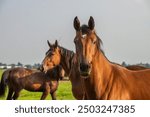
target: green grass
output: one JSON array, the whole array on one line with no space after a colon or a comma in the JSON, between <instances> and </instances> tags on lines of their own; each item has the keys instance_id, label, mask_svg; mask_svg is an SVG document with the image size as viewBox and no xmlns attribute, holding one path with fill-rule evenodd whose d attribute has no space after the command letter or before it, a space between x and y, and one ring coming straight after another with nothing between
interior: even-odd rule
<instances>
[{"instance_id":1,"label":"green grass","mask_svg":"<svg viewBox=\"0 0 150 117\"><path fill-rule=\"evenodd\" d=\"M58 101L59 100L73 100L74 98L72 94L71 88L71 84L70 81L60 81L59 84L58 90L56 92ZM22 90L18 99L19 100L39 100L42 94L41 92L31 92L24 90ZM5 100L7 95L7 91L5 97L0 97L0 100ZM51 99L51 97L49 94L46 99L47 100ZM1 80L1 76L3 72L4 71L0 70L0 78Z\"/></svg>"}]
</instances>

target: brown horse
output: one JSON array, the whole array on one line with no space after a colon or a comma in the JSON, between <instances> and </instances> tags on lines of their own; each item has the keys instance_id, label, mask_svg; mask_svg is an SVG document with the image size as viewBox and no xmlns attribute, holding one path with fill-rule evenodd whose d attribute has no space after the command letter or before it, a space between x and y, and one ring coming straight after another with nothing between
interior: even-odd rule
<instances>
[{"instance_id":1,"label":"brown horse","mask_svg":"<svg viewBox=\"0 0 150 117\"><path fill-rule=\"evenodd\" d=\"M77 69L78 67L76 58L76 54L72 51L71 51L59 46L57 41L56 39L55 44L50 44L48 40L48 43L49 47L50 47L48 51L46 52L46 56L43 61L42 64L43 71L45 71L45 72L49 70L50 69L51 69L55 66L60 64L63 68L64 69L66 74L68 75L72 85L72 90L73 96L77 99L86 99L86 97L85 93L83 89L83 87L78 69Z\"/></svg>"},{"instance_id":2,"label":"brown horse","mask_svg":"<svg viewBox=\"0 0 150 117\"><path fill-rule=\"evenodd\" d=\"M9 100L14 99L14 100L18 98L19 96L20 91L23 89L34 92L43 92L42 96L41 97L42 100L46 98L49 93L51 94L52 99L56 99L56 95L55 93L58 87L58 82L60 77L62 80L62 67L60 66L56 66L53 70L49 70L46 74L42 72L36 71L30 69L22 68L14 68L7 70L3 73L0 85L0 96L3 96L5 93L6 85L8 85L9 91L7 98L7 100Z\"/></svg>"},{"instance_id":3,"label":"brown horse","mask_svg":"<svg viewBox=\"0 0 150 117\"><path fill-rule=\"evenodd\" d=\"M79 64L78 68L80 72L80 74L84 82L84 88L86 92L88 99L118 99L150 99L150 70L148 69L144 70L136 71L129 70L117 64L110 62L106 57L103 52L101 48L101 44L102 42L100 38L97 35L94 29L95 25L93 17L90 17L88 24L89 25L82 25L80 28L80 22L77 17L75 17L74 22L74 27L76 31L76 35L74 41L76 49L77 57Z\"/></svg>"}]
</instances>

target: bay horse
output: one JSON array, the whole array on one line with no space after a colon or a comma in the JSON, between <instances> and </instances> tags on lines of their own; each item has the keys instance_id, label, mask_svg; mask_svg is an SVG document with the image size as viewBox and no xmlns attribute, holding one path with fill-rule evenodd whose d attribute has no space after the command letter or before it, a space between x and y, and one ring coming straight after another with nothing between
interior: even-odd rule
<instances>
[{"instance_id":1,"label":"bay horse","mask_svg":"<svg viewBox=\"0 0 150 117\"><path fill-rule=\"evenodd\" d=\"M86 97L85 93L83 89L83 87L78 69L77 69L78 67L76 58L76 54L72 51L64 48L58 45L57 39L54 44L51 44L48 40L47 42L49 46L49 50L46 53L46 55L43 61L42 60L42 64L41 66L44 72L49 71L47 70L51 69L57 65L61 65L63 68L65 72L69 78L69 79L71 82L72 88L72 92L74 97L79 100L84 99L86 99Z\"/></svg>"},{"instance_id":2,"label":"bay horse","mask_svg":"<svg viewBox=\"0 0 150 117\"><path fill-rule=\"evenodd\" d=\"M109 61L105 55L101 48L102 41L101 40L96 33L94 28L95 26L94 18L91 16L88 22L88 25L84 25L80 26L80 22L77 16L74 19L74 28L76 32L76 35L74 39L75 47L76 49L77 59L79 63L78 70L79 68L80 75L84 82L84 87L88 99L110 100L145 100L150 99L150 71L149 69L143 70L139 70L135 71L126 69L126 68L114 63Z\"/></svg>"},{"instance_id":3,"label":"bay horse","mask_svg":"<svg viewBox=\"0 0 150 117\"><path fill-rule=\"evenodd\" d=\"M20 67L16 68L9 69L3 72L2 77L0 85L0 96L2 96L5 94L6 86L8 85L9 92L7 98L7 100L11 100L11 99L15 100L19 97L19 93L20 93L22 89L24 89L28 91L37 92L43 92L42 97L41 95L41 100L44 100L47 96L50 93L53 100L57 99L56 98L56 91L58 87L58 81L63 78L62 73L62 67L60 66L56 66L53 70L49 70L46 74L42 72L29 69Z\"/></svg>"}]
</instances>

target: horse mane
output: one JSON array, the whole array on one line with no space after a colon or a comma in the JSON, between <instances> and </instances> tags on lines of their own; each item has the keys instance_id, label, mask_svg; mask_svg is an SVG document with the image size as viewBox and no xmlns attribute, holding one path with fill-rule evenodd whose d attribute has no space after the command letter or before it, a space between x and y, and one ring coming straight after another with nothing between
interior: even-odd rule
<instances>
[{"instance_id":1,"label":"horse mane","mask_svg":"<svg viewBox=\"0 0 150 117\"><path fill-rule=\"evenodd\" d=\"M88 35L89 34L92 32L88 25L84 24L80 27L80 31L81 31L83 35L86 34ZM94 34L96 35L97 39L96 43L97 45L98 50L99 50L105 55L104 51L103 50L101 45L103 45L103 43L99 36L97 35L94 29Z\"/></svg>"},{"instance_id":2,"label":"horse mane","mask_svg":"<svg viewBox=\"0 0 150 117\"><path fill-rule=\"evenodd\" d=\"M65 60L68 68L71 69L72 61L75 53L74 52L63 47L61 47L59 46L61 52L61 56L64 56L66 59Z\"/></svg>"},{"instance_id":3,"label":"horse mane","mask_svg":"<svg viewBox=\"0 0 150 117\"><path fill-rule=\"evenodd\" d=\"M74 52L63 47L59 46L60 50L62 55L65 55L65 57L72 57L74 54Z\"/></svg>"}]
</instances>

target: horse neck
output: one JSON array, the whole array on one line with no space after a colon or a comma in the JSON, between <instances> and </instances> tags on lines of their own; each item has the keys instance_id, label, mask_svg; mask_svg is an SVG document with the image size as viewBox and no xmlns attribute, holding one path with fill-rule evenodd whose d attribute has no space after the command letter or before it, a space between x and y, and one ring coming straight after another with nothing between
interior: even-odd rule
<instances>
[{"instance_id":1,"label":"horse neck","mask_svg":"<svg viewBox=\"0 0 150 117\"><path fill-rule=\"evenodd\" d=\"M92 62L92 66L91 79L90 77L91 81L89 82L91 82L96 96L96 98L100 99L107 98L109 94L108 94L110 90L111 85L110 87L110 85L113 80L111 76L112 74L112 66L108 59L105 56L102 52L98 51L96 54L96 58L95 56Z\"/></svg>"},{"instance_id":2,"label":"horse neck","mask_svg":"<svg viewBox=\"0 0 150 117\"><path fill-rule=\"evenodd\" d=\"M71 70L72 61L74 54L74 52L63 48L61 48L61 62L60 63L67 75L69 75Z\"/></svg>"}]
</instances>

